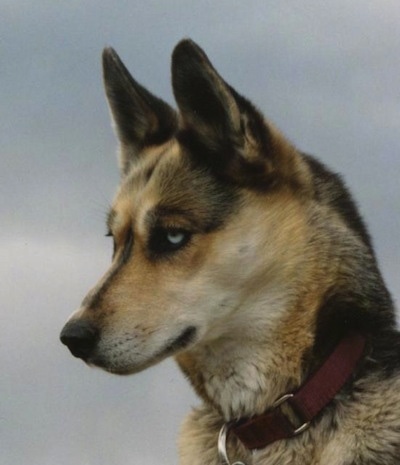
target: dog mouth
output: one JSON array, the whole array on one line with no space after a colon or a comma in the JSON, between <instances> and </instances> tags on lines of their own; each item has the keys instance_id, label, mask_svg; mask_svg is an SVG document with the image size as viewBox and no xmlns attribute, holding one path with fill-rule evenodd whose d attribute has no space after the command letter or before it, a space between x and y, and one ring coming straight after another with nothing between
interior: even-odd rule
<instances>
[{"instance_id":1,"label":"dog mouth","mask_svg":"<svg viewBox=\"0 0 400 465\"><path fill-rule=\"evenodd\" d=\"M191 344L195 340L197 331L194 326L189 326L176 338L166 345L162 351L160 351L159 356L167 356L172 354L185 348Z\"/></svg>"},{"instance_id":2,"label":"dog mouth","mask_svg":"<svg viewBox=\"0 0 400 465\"><path fill-rule=\"evenodd\" d=\"M118 360L119 357L117 357L104 353L101 355L98 353L90 359L86 360L86 363L91 366L97 367L114 374L123 375L135 374L146 369L186 348L196 340L197 330L195 326L188 326L178 336L167 341L165 345L159 350L155 352L148 358L137 363L133 360L131 360L125 364L123 358Z\"/></svg>"}]
</instances>

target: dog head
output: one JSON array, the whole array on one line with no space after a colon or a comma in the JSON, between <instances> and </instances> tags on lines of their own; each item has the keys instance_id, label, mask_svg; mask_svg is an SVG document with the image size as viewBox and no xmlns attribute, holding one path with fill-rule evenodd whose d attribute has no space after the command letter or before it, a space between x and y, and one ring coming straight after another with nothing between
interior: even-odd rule
<instances>
[{"instance_id":1,"label":"dog head","mask_svg":"<svg viewBox=\"0 0 400 465\"><path fill-rule=\"evenodd\" d=\"M298 243L292 246L294 234L301 239L305 226L302 211L304 200L308 195L308 171L297 152L272 125L266 122L256 108L223 80L200 48L189 39L177 44L172 57L172 84L179 113L135 81L112 48L103 52L104 82L109 105L120 144L121 183L108 216L107 226L115 244L111 267L85 298L80 309L73 314L61 333L61 339L75 356L111 372L123 374L139 371L168 356L225 336L249 318L244 308L250 308L252 300L262 299L270 319L290 294L285 287L297 271L300 260Z\"/></svg>"}]
</instances>

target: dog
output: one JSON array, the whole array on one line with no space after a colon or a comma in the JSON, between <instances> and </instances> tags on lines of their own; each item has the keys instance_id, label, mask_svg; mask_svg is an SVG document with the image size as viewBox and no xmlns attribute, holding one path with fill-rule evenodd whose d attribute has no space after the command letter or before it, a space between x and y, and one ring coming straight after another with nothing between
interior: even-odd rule
<instances>
[{"instance_id":1,"label":"dog","mask_svg":"<svg viewBox=\"0 0 400 465\"><path fill-rule=\"evenodd\" d=\"M225 82L200 47L187 38L176 45L172 55L172 87L179 112L149 92L132 77L114 50L108 47L103 53L103 69L106 94L119 143L121 183L107 217L108 234L114 243L112 265L63 327L60 338L74 355L89 364L120 375L136 373L172 355L202 401L202 405L192 411L183 424L179 442L180 465L216 465L232 463L250 465L394 465L400 463L400 340L396 327L394 305L379 271L370 236L342 179L310 155L298 151L254 105Z\"/></svg>"}]
</instances>

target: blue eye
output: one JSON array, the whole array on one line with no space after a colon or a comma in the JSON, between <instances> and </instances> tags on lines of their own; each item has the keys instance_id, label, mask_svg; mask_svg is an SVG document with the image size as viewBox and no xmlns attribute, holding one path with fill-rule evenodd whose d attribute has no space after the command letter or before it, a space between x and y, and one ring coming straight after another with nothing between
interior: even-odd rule
<instances>
[{"instance_id":1,"label":"blue eye","mask_svg":"<svg viewBox=\"0 0 400 465\"><path fill-rule=\"evenodd\" d=\"M172 230L166 233L166 239L174 246L178 246L184 242L186 238L186 236L185 232L177 230Z\"/></svg>"},{"instance_id":2,"label":"blue eye","mask_svg":"<svg viewBox=\"0 0 400 465\"><path fill-rule=\"evenodd\" d=\"M191 237L191 232L182 229L172 228L166 228L156 227L153 231L150 237L149 246L150 251L156 254L165 254L177 251L188 243Z\"/></svg>"}]
</instances>

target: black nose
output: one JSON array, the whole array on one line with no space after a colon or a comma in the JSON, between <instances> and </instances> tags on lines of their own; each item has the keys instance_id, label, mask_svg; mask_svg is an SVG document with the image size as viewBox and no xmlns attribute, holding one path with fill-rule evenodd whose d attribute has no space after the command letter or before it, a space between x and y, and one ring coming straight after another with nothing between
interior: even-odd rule
<instances>
[{"instance_id":1,"label":"black nose","mask_svg":"<svg viewBox=\"0 0 400 465\"><path fill-rule=\"evenodd\" d=\"M86 321L72 320L65 325L61 332L60 337L61 342L66 345L74 356L86 360L88 359L94 348L98 339L98 331L93 325Z\"/></svg>"}]
</instances>

